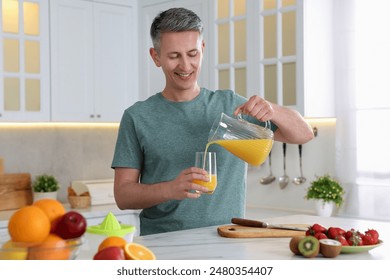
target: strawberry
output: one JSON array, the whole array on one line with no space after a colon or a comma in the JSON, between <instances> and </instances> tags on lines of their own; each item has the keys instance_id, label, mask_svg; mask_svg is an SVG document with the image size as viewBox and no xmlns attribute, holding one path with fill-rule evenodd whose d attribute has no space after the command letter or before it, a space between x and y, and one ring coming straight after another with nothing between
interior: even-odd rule
<instances>
[{"instance_id":1,"label":"strawberry","mask_svg":"<svg viewBox=\"0 0 390 280\"><path fill-rule=\"evenodd\" d=\"M362 241L364 246L365 245L375 245L376 243L374 242L374 238L372 237L370 233L365 233L367 234L361 235Z\"/></svg>"},{"instance_id":2,"label":"strawberry","mask_svg":"<svg viewBox=\"0 0 390 280\"><path fill-rule=\"evenodd\" d=\"M349 245L346 239L343 235L339 235L335 237L335 240L339 241L342 245L343 246L349 246Z\"/></svg>"},{"instance_id":3,"label":"strawberry","mask_svg":"<svg viewBox=\"0 0 390 280\"><path fill-rule=\"evenodd\" d=\"M359 246L363 245L363 243L362 239L358 233L356 232L357 233L352 235L352 236L347 239L348 244L351 246Z\"/></svg>"},{"instance_id":4,"label":"strawberry","mask_svg":"<svg viewBox=\"0 0 390 280\"><path fill-rule=\"evenodd\" d=\"M356 230L352 228L352 229L349 230L344 233L344 236L347 240L357 233L357 232Z\"/></svg>"},{"instance_id":5,"label":"strawberry","mask_svg":"<svg viewBox=\"0 0 390 280\"><path fill-rule=\"evenodd\" d=\"M328 239L327 235L325 233L321 232L316 232L314 236L316 238L319 240L322 239Z\"/></svg>"},{"instance_id":6,"label":"strawberry","mask_svg":"<svg viewBox=\"0 0 390 280\"><path fill-rule=\"evenodd\" d=\"M379 233L374 229L367 229L369 230L365 231L365 235L370 234L372 238L374 243L372 244L377 244L379 241Z\"/></svg>"},{"instance_id":7,"label":"strawberry","mask_svg":"<svg viewBox=\"0 0 390 280\"><path fill-rule=\"evenodd\" d=\"M333 239L337 238L336 237L336 236L343 235L345 232L346 231L338 227L329 227L327 231L327 234L328 238Z\"/></svg>"},{"instance_id":8,"label":"strawberry","mask_svg":"<svg viewBox=\"0 0 390 280\"><path fill-rule=\"evenodd\" d=\"M309 227L309 228L306 232L306 236L310 235L315 236L316 233L326 233L327 229L323 226L320 224L313 224L313 225Z\"/></svg>"}]
</instances>

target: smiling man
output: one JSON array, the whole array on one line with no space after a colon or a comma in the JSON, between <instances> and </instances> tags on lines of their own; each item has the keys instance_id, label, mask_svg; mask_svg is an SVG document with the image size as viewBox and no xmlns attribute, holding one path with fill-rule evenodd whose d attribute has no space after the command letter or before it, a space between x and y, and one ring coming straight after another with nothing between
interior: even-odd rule
<instances>
[{"instance_id":1,"label":"smiling man","mask_svg":"<svg viewBox=\"0 0 390 280\"><path fill-rule=\"evenodd\" d=\"M198 79L201 68L205 44L203 40L203 24L199 17L191 11L183 8L172 8L157 15L152 24L150 32L153 43L150 54L156 66L161 67L166 79L165 87L159 92L144 101L138 102L124 111L119 130L112 166L115 170L114 195L119 209L142 209L140 216L141 235L230 223L231 217L244 217L245 212L247 164L218 145L211 145L209 151L217 153L218 185L213 195L205 195L208 189L191 181L195 179L208 181L204 170L194 167L195 153L205 149L208 139L208 135L213 122L223 112L229 115L236 115L242 111L251 122L259 123L271 120L275 141L302 144L313 138L312 130L299 113L293 110L273 104L256 95L247 99L229 90L220 90L212 91L199 86Z\"/></svg>"}]
</instances>

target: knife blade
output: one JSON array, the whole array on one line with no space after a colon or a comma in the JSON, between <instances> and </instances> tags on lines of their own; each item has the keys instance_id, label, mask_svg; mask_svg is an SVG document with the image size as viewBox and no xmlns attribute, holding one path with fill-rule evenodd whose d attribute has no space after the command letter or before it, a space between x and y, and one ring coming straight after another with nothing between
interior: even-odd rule
<instances>
[{"instance_id":1,"label":"knife blade","mask_svg":"<svg viewBox=\"0 0 390 280\"><path fill-rule=\"evenodd\" d=\"M302 231L306 231L309 229L306 227L298 227L286 225L278 224L271 224L261 221L247 219L239 218L232 218L231 221L234 224L245 226L254 227L266 228L279 229L289 230Z\"/></svg>"}]
</instances>

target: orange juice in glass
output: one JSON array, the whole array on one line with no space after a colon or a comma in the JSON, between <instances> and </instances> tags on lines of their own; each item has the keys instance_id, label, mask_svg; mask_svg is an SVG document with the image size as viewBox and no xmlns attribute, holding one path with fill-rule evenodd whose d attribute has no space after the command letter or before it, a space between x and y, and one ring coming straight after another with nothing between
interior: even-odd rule
<instances>
[{"instance_id":1,"label":"orange juice in glass","mask_svg":"<svg viewBox=\"0 0 390 280\"><path fill-rule=\"evenodd\" d=\"M204 186L210 190L206 193L208 194L212 194L214 192L217 185L217 178L216 157L216 153L214 152L196 152L195 163L195 167L197 167L203 169L207 171L209 180L208 181L198 180L193 180L193 184L194 183Z\"/></svg>"}]
</instances>

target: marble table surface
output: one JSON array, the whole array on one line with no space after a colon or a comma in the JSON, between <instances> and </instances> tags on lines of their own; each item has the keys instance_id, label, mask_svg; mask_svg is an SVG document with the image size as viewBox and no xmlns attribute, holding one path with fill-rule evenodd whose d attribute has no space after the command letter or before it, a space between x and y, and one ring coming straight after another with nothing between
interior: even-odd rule
<instances>
[{"instance_id":1,"label":"marble table surface","mask_svg":"<svg viewBox=\"0 0 390 280\"><path fill-rule=\"evenodd\" d=\"M151 249L155 253L157 260L205 260L209 259L218 260L281 260L300 259L303 257L293 255L289 249L289 244L290 238L227 238L219 236L216 225L208 227L135 237L134 242L142 244ZM341 254L336 259L355 260L379 260L383 259L390 260L390 223L367 220L360 220L347 218L329 217L322 217L307 215L289 215L287 216L275 217L267 218L266 222L270 223L293 224L309 224L320 223L327 227L336 226L346 229L353 228L357 230L364 231L371 227L377 229L380 234L380 238L383 242L382 245L367 252L352 254ZM324 260L325 258L317 256L316 260Z\"/></svg>"}]
</instances>

